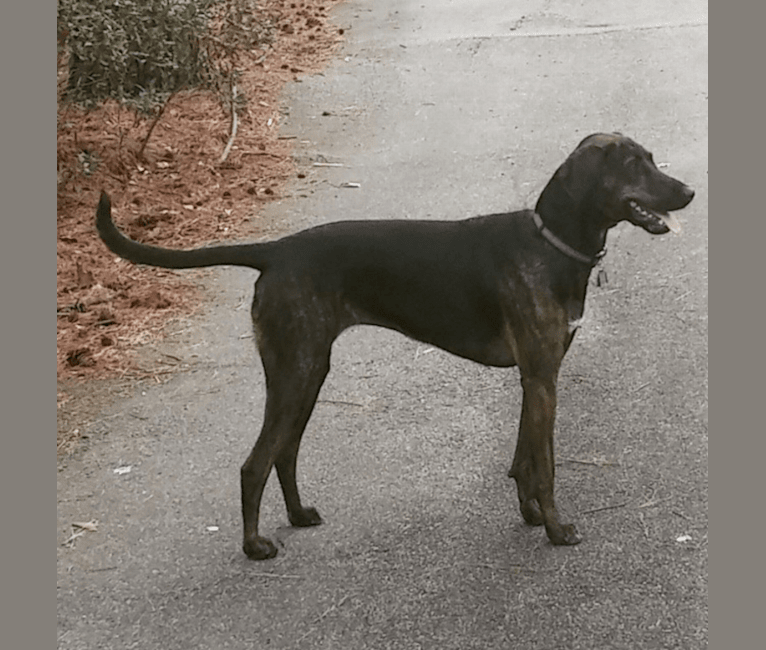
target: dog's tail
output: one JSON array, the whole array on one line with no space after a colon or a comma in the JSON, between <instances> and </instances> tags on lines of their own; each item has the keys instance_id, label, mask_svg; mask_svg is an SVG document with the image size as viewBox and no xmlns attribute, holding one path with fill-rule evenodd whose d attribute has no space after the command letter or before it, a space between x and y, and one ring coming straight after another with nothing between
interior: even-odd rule
<instances>
[{"instance_id":1,"label":"dog's tail","mask_svg":"<svg viewBox=\"0 0 766 650\"><path fill-rule=\"evenodd\" d=\"M268 242L248 244L215 246L186 250L174 250L143 244L130 239L121 233L112 221L111 212L111 201L109 195L102 191L96 214L96 228L102 240L111 251L121 257L135 263L174 269L227 265L243 266L263 270L268 266L272 244Z\"/></svg>"}]
</instances>

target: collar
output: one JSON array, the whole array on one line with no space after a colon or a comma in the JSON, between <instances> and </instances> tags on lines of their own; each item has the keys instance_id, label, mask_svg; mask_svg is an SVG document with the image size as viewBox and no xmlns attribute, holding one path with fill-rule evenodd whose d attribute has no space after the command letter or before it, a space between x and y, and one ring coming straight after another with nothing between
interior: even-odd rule
<instances>
[{"instance_id":1,"label":"collar","mask_svg":"<svg viewBox=\"0 0 766 650\"><path fill-rule=\"evenodd\" d=\"M607 252L606 246L594 256L592 257L583 254L569 246L558 238L549 230L545 226L540 215L534 211L533 216L535 224L542 235L556 248L567 256L581 263L586 264L592 267L599 263Z\"/></svg>"}]
</instances>

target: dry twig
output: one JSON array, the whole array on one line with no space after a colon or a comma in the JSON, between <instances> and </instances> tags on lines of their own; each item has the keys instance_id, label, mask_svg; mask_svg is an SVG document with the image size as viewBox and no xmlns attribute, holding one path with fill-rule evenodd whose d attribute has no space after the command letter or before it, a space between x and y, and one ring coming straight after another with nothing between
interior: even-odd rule
<instances>
[{"instance_id":1,"label":"dry twig","mask_svg":"<svg viewBox=\"0 0 766 650\"><path fill-rule=\"evenodd\" d=\"M236 106L237 90L236 84L232 84L231 111L231 134L229 140L219 161L219 163L225 162L230 152L237 133L238 122Z\"/></svg>"}]
</instances>

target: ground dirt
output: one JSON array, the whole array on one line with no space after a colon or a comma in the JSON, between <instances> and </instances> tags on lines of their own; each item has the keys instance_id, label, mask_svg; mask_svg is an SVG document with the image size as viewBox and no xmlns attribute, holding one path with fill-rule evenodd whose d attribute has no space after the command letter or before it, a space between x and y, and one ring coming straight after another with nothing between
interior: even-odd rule
<instances>
[{"instance_id":1,"label":"ground dirt","mask_svg":"<svg viewBox=\"0 0 766 650\"><path fill-rule=\"evenodd\" d=\"M328 13L338 0L271 0L260 3L261 21L270 25L272 37L261 49L240 52L238 68L243 72L238 87L248 100L226 161L220 161L231 134L231 117L213 92L194 90L179 93L170 99L143 152L141 148L152 121L109 101L94 110L85 110L64 101L68 60L65 40L59 41L58 74L57 313L58 453L74 450L82 425L98 413L98 405L137 380L160 381L175 372L179 359L151 353L145 345L162 337L169 321L198 310L205 286L194 273L181 275L171 271L135 266L114 257L96 236L93 221L99 193L103 188L111 194L115 219L130 236L143 242L174 247L188 247L247 236L258 237L260 205L282 196L286 182L297 173L291 156L293 139L280 134L281 113L280 98L284 84L321 69L343 38L343 30L328 21Z\"/></svg>"}]
</instances>

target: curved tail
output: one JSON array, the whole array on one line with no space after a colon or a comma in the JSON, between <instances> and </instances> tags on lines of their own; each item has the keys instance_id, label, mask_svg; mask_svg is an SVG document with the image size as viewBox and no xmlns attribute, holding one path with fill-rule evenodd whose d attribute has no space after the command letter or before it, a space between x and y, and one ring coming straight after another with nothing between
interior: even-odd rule
<instances>
[{"instance_id":1,"label":"curved tail","mask_svg":"<svg viewBox=\"0 0 766 650\"><path fill-rule=\"evenodd\" d=\"M174 269L227 265L244 266L260 270L264 270L268 264L269 257L268 253L273 246L269 243L259 243L215 246L186 250L174 250L143 244L130 239L121 233L112 221L111 212L111 201L109 195L102 191L96 214L96 227L101 238L111 251L121 257L135 263Z\"/></svg>"}]
</instances>

